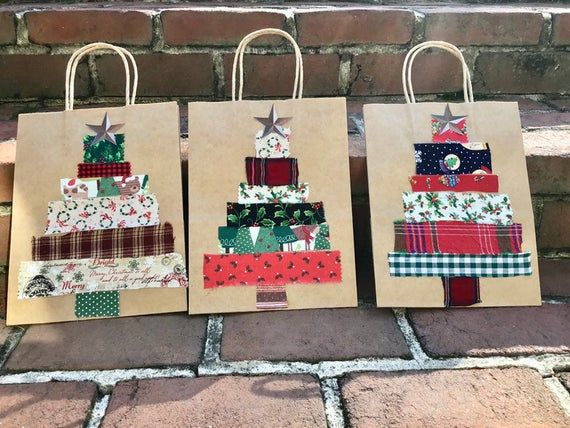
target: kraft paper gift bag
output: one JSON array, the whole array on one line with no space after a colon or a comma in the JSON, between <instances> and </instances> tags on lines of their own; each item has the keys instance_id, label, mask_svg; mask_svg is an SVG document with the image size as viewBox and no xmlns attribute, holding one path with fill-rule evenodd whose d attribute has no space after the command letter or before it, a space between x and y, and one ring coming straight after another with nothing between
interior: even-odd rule
<instances>
[{"instance_id":1,"label":"kraft paper gift bag","mask_svg":"<svg viewBox=\"0 0 570 428\"><path fill-rule=\"evenodd\" d=\"M344 98L302 99L303 73L300 50L291 36L281 30L265 29L246 36L237 49L233 72L233 102L189 102L190 155L189 160L189 265L190 272L189 309L191 314L287 309L348 307L357 305L348 158L346 107ZM297 62L293 100L242 101L244 50L250 41L263 34L279 34L293 43ZM235 97L235 80L238 62L240 66L239 97Z\"/></svg>"},{"instance_id":2,"label":"kraft paper gift bag","mask_svg":"<svg viewBox=\"0 0 570 428\"><path fill-rule=\"evenodd\" d=\"M541 304L534 222L518 107L515 102L474 102L469 71L461 53L455 46L444 42L426 42L415 47L409 52L404 63L403 81L407 104L370 104L364 106L376 294L378 307L469 307L535 305ZM462 62L465 103L426 103L416 104L410 79L413 60L421 51L430 47L441 48L453 54Z\"/></svg>"},{"instance_id":3,"label":"kraft paper gift bag","mask_svg":"<svg viewBox=\"0 0 570 428\"><path fill-rule=\"evenodd\" d=\"M42 323L182 311L187 309L187 282L181 185L178 106L175 102L134 105L138 75L134 57L125 49L102 43L82 47L71 56L66 73L66 110L62 112L23 114L19 116L13 205L7 317L8 325ZM83 56L97 49L113 49L124 62L126 74L126 106L73 110L74 78L77 65ZM130 96L129 60L133 69L133 90Z\"/></svg>"}]
</instances>

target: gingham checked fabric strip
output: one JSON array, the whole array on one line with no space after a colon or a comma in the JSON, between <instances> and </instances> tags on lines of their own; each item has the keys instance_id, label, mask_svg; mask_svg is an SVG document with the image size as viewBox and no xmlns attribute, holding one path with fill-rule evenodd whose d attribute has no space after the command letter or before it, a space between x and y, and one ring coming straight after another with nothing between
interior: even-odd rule
<instances>
[{"instance_id":1,"label":"gingham checked fabric strip","mask_svg":"<svg viewBox=\"0 0 570 428\"><path fill-rule=\"evenodd\" d=\"M173 228L169 222L161 225L144 227L111 229L75 232L59 235L51 235L32 238L32 256L34 261L45 261L65 259L84 259L88 258L101 259L152 256L174 252L174 241Z\"/></svg>"},{"instance_id":2,"label":"gingham checked fabric strip","mask_svg":"<svg viewBox=\"0 0 570 428\"><path fill-rule=\"evenodd\" d=\"M296 158L262 158L246 157L245 161L246 165L247 184L252 185L266 185L270 186L293 185L298 185L298 163Z\"/></svg>"},{"instance_id":3,"label":"gingham checked fabric strip","mask_svg":"<svg viewBox=\"0 0 570 428\"><path fill-rule=\"evenodd\" d=\"M82 163L78 164L78 178L107 177L122 176L131 176L131 166L129 162L122 162L120 163Z\"/></svg>"},{"instance_id":4,"label":"gingham checked fabric strip","mask_svg":"<svg viewBox=\"0 0 570 428\"><path fill-rule=\"evenodd\" d=\"M409 276L419 277L424 276L449 276L454 277L458 276L469 277L504 277L530 275L532 274L530 253L492 255L462 255L441 253L437 254L412 254L396 252L389 252L389 259L390 275L402 277Z\"/></svg>"},{"instance_id":5,"label":"gingham checked fabric strip","mask_svg":"<svg viewBox=\"0 0 570 428\"><path fill-rule=\"evenodd\" d=\"M395 239L395 252L424 253L490 254L517 253L522 252L522 225L518 223L507 226L484 224L467 223L456 221L439 221L416 223L402 222L394 223Z\"/></svg>"},{"instance_id":6,"label":"gingham checked fabric strip","mask_svg":"<svg viewBox=\"0 0 570 428\"><path fill-rule=\"evenodd\" d=\"M288 306L286 290L286 286L258 286L256 290L256 309L280 309L287 308Z\"/></svg>"}]
</instances>

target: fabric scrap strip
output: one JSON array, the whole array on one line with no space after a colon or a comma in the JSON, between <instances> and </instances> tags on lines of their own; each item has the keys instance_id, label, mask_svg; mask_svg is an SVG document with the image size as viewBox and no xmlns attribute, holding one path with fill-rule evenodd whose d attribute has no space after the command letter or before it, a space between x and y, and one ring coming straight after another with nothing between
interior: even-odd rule
<instances>
[{"instance_id":1,"label":"fabric scrap strip","mask_svg":"<svg viewBox=\"0 0 570 428\"><path fill-rule=\"evenodd\" d=\"M480 297L480 291L479 278L473 277L443 277L442 279L444 290L444 303L445 307L470 306L481 302Z\"/></svg>"},{"instance_id":2,"label":"fabric scrap strip","mask_svg":"<svg viewBox=\"0 0 570 428\"><path fill-rule=\"evenodd\" d=\"M90 259L68 259L49 261L29 261L20 263L18 298L23 299L39 297L55 296L96 291L129 290L151 288L170 288L187 287L188 283L185 266L185 261L181 254L175 253L169 253L164 255L133 258Z\"/></svg>"},{"instance_id":3,"label":"fabric scrap strip","mask_svg":"<svg viewBox=\"0 0 570 428\"><path fill-rule=\"evenodd\" d=\"M460 174L492 173L491 153L489 147L486 143L472 143L464 144L451 142L446 144L436 143L418 143L414 144L415 152L416 170L416 174L421 175Z\"/></svg>"},{"instance_id":4,"label":"fabric scrap strip","mask_svg":"<svg viewBox=\"0 0 570 428\"><path fill-rule=\"evenodd\" d=\"M131 176L131 166L130 162L121 162L119 163L82 163L78 164L78 178L95 178L100 177Z\"/></svg>"},{"instance_id":5,"label":"fabric scrap strip","mask_svg":"<svg viewBox=\"0 0 570 428\"><path fill-rule=\"evenodd\" d=\"M491 174L460 174L456 175L413 175L409 179L411 185L412 191L416 192L433 191L444 191L467 192L471 191L478 192L498 192L498 176Z\"/></svg>"},{"instance_id":6,"label":"fabric scrap strip","mask_svg":"<svg viewBox=\"0 0 570 428\"><path fill-rule=\"evenodd\" d=\"M527 276L532 274L530 253L491 255L463 255L443 253L435 254L414 254L395 252L389 252L390 276L412 276L417 277L426 276L493 277Z\"/></svg>"},{"instance_id":7,"label":"fabric scrap strip","mask_svg":"<svg viewBox=\"0 0 570 428\"><path fill-rule=\"evenodd\" d=\"M307 201L309 196L309 187L308 183L299 183L296 185L270 186L262 185L252 185L245 183L240 183L238 189L238 203L242 204L259 203L302 203Z\"/></svg>"},{"instance_id":8,"label":"fabric scrap strip","mask_svg":"<svg viewBox=\"0 0 570 428\"><path fill-rule=\"evenodd\" d=\"M130 196L138 194L147 194L149 190L148 181L148 175L134 175L136 176L114 177L99 177L87 179L71 178L64 178L60 180L60 189L63 200L78 199L83 199L99 197L122 196Z\"/></svg>"},{"instance_id":9,"label":"fabric scrap strip","mask_svg":"<svg viewBox=\"0 0 570 428\"><path fill-rule=\"evenodd\" d=\"M336 283L342 282L341 256L339 251L306 251L302 252L281 252L258 254L205 254L203 262L204 288L249 285L274 285L299 284Z\"/></svg>"},{"instance_id":10,"label":"fabric scrap strip","mask_svg":"<svg viewBox=\"0 0 570 428\"><path fill-rule=\"evenodd\" d=\"M32 260L37 261L45 261L65 259L81 259L94 258L101 259L152 256L174 252L174 240L173 227L169 222L162 225L143 227L99 230L75 232L37 237L32 238Z\"/></svg>"},{"instance_id":11,"label":"fabric scrap strip","mask_svg":"<svg viewBox=\"0 0 570 428\"><path fill-rule=\"evenodd\" d=\"M258 286L256 289L256 308L262 310L276 309L280 309L287 308L288 304L286 290L286 286Z\"/></svg>"},{"instance_id":12,"label":"fabric scrap strip","mask_svg":"<svg viewBox=\"0 0 570 428\"><path fill-rule=\"evenodd\" d=\"M326 222L324 208L322 202L291 204L239 204L227 202L227 227L253 227L260 226L264 227L320 224Z\"/></svg>"},{"instance_id":13,"label":"fabric scrap strip","mask_svg":"<svg viewBox=\"0 0 570 428\"><path fill-rule=\"evenodd\" d=\"M106 139L102 139L94 143L96 136L86 135L83 140L84 150L83 161L86 163L115 163L124 161L125 138L124 134L114 134L114 143Z\"/></svg>"},{"instance_id":14,"label":"fabric scrap strip","mask_svg":"<svg viewBox=\"0 0 570 428\"><path fill-rule=\"evenodd\" d=\"M457 220L470 223L485 224L508 225L513 224L513 212L509 196L504 194L440 192L403 192L404 217L407 222L416 223L436 221L450 221Z\"/></svg>"},{"instance_id":15,"label":"fabric scrap strip","mask_svg":"<svg viewBox=\"0 0 570 428\"><path fill-rule=\"evenodd\" d=\"M330 249L329 226L325 223L317 225L287 226L278 226L271 228L251 227L247 228L225 227L219 227L218 232L218 236L221 253L257 253L266 252L289 251L326 250Z\"/></svg>"},{"instance_id":16,"label":"fabric scrap strip","mask_svg":"<svg viewBox=\"0 0 570 428\"><path fill-rule=\"evenodd\" d=\"M298 185L298 163L296 158L264 158L246 157L245 161L246 165L246 171L247 183L251 185L267 185L271 186L294 185Z\"/></svg>"},{"instance_id":17,"label":"fabric scrap strip","mask_svg":"<svg viewBox=\"0 0 570 428\"><path fill-rule=\"evenodd\" d=\"M400 222L394 223L395 239L394 251L398 252L421 253L447 253L470 254L489 254L518 253L522 252L522 225L518 223L507 226L467 223L456 221L439 221L418 223Z\"/></svg>"},{"instance_id":18,"label":"fabric scrap strip","mask_svg":"<svg viewBox=\"0 0 570 428\"><path fill-rule=\"evenodd\" d=\"M120 306L119 301L120 297L118 291L100 291L98 292L93 292L77 294L75 300L75 314L77 318L106 317L118 317L120 313Z\"/></svg>"},{"instance_id":19,"label":"fabric scrap strip","mask_svg":"<svg viewBox=\"0 0 570 428\"><path fill-rule=\"evenodd\" d=\"M159 207L156 196L152 194L123 197L106 197L91 199L83 199L60 201L49 201L48 208L46 234L62 233L115 228L126 228L159 225Z\"/></svg>"}]
</instances>

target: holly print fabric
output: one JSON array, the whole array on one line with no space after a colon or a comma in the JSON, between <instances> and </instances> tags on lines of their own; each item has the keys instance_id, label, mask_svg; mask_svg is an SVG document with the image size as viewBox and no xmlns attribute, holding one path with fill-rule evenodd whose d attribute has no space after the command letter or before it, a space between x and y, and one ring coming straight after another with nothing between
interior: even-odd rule
<instances>
[{"instance_id":1,"label":"holly print fabric","mask_svg":"<svg viewBox=\"0 0 570 428\"><path fill-rule=\"evenodd\" d=\"M120 312L119 297L119 293L116 291L102 291L98 292L84 293L76 295L75 308L75 314L77 318L102 317L118 317Z\"/></svg>"},{"instance_id":2,"label":"holly print fabric","mask_svg":"<svg viewBox=\"0 0 570 428\"><path fill-rule=\"evenodd\" d=\"M415 150L416 174L420 175L463 174L483 174L492 172L491 153L487 144L483 143L471 143L467 144L453 143L418 143L414 145Z\"/></svg>"},{"instance_id":3,"label":"holly print fabric","mask_svg":"<svg viewBox=\"0 0 570 428\"><path fill-rule=\"evenodd\" d=\"M322 202L294 204L239 204L227 202L227 227L250 227L261 226L265 227L319 224L326 221Z\"/></svg>"},{"instance_id":4,"label":"holly print fabric","mask_svg":"<svg viewBox=\"0 0 570 428\"><path fill-rule=\"evenodd\" d=\"M247 183L240 183L238 189L238 203L242 204L261 203L302 203L307 201L309 196L309 187L308 183L299 183L295 185L269 186L265 185L251 185Z\"/></svg>"},{"instance_id":5,"label":"holly print fabric","mask_svg":"<svg viewBox=\"0 0 570 428\"><path fill-rule=\"evenodd\" d=\"M124 134L114 134L115 139L114 143L105 139L99 141L94 143L96 136L86 135L83 140L84 152L83 161L86 163L115 163L124 161L124 157L125 139Z\"/></svg>"},{"instance_id":6,"label":"holly print fabric","mask_svg":"<svg viewBox=\"0 0 570 428\"><path fill-rule=\"evenodd\" d=\"M504 194L474 193L436 192L403 192L404 219L408 222L415 223L448 220L457 220L469 223L504 225L513 225L513 213L509 197Z\"/></svg>"},{"instance_id":7,"label":"holly print fabric","mask_svg":"<svg viewBox=\"0 0 570 428\"><path fill-rule=\"evenodd\" d=\"M159 208L156 196L153 194L124 197L106 197L102 198L59 201L51 201L48 205L48 217L46 229L46 234L74 232L89 230L151 226L159 224Z\"/></svg>"},{"instance_id":8,"label":"holly print fabric","mask_svg":"<svg viewBox=\"0 0 570 428\"><path fill-rule=\"evenodd\" d=\"M284 252L253 254L205 254L203 266L204 284L205 288L212 288L224 286L261 285L307 284L334 283L342 281L341 259L340 251L304 251L302 252Z\"/></svg>"}]
</instances>

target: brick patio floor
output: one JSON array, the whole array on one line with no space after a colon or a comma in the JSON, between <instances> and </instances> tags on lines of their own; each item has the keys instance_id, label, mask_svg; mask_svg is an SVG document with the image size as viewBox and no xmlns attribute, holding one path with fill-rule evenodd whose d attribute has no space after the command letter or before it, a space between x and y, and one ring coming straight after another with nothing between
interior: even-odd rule
<instances>
[{"instance_id":1,"label":"brick patio floor","mask_svg":"<svg viewBox=\"0 0 570 428\"><path fill-rule=\"evenodd\" d=\"M365 145L358 128L361 103L348 103L351 116L351 169L355 226L359 296L362 300L359 308L190 317L184 314L175 314L7 328L0 318L0 427L115 427L172 426L257 427L300 426L305 427L436 426L570 426L570 257L561 249L568 248L568 190L570 186L568 167L570 117L566 107L519 99L528 153L527 161L539 229L541 283L544 305L536 308L428 310L375 309L370 245L362 236L369 236ZM3 121L0 113L0 141L15 138L15 122L12 115ZM5 289L7 245L0 245L0 289ZM9 205L0 208L0 236L6 237L9 226ZM11 187L0 176L0 200L10 201ZM0 298L0 313L4 313L4 301Z\"/></svg>"}]
</instances>

